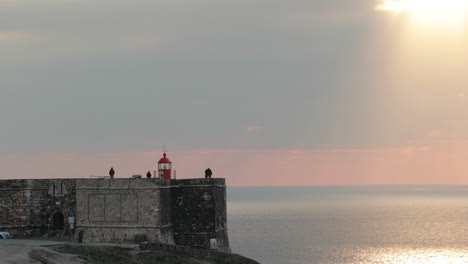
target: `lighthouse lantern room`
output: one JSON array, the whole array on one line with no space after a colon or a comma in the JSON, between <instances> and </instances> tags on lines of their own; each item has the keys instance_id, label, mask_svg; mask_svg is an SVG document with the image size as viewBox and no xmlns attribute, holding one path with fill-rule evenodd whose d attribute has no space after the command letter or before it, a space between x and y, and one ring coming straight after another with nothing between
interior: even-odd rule
<instances>
[{"instance_id":1,"label":"lighthouse lantern room","mask_svg":"<svg viewBox=\"0 0 468 264\"><path fill-rule=\"evenodd\" d=\"M158 170L160 178L169 179L171 179L172 162L167 157L167 155L164 151L163 156L164 157L160 159L158 163Z\"/></svg>"}]
</instances>

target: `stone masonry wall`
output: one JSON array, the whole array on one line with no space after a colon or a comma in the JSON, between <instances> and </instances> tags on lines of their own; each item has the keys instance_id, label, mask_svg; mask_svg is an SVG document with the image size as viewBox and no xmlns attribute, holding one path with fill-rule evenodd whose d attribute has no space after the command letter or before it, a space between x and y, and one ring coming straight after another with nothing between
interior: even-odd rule
<instances>
[{"instance_id":1,"label":"stone masonry wall","mask_svg":"<svg viewBox=\"0 0 468 264\"><path fill-rule=\"evenodd\" d=\"M170 238L165 234L161 237L160 223L161 219L160 215L160 186L161 182L159 179L135 178L117 178L111 179L108 178L104 179L77 179L77 232L83 232L83 242L90 243L118 243L137 242L140 240L159 241L167 243L171 242Z\"/></svg>"},{"instance_id":2,"label":"stone masonry wall","mask_svg":"<svg viewBox=\"0 0 468 264\"><path fill-rule=\"evenodd\" d=\"M215 239L219 251L230 252L226 221L226 188L224 179L202 179L171 180L171 200L172 220L175 243L178 245L189 246L197 248L206 249L210 249L210 240Z\"/></svg>"},{"instance_id":3,"label":"stone masonry wall","mask_svg":"<svg viewBox=\"0 0 468 264\"><path fill-rule=\"evenodd\" d=\"M0 229L10 232L15 237L46 236L53 236L57 234L54 230L54 224L53 220L54 214L58 213L63 220L63 227L58 230L60 236L72 236L74 231L70 226L68 220L76 215L75 184L74 180L65 179L35 180L6 180L0 181Z\"/></svg>"},{"instance_id":4,"label":"stone masonry wall","mask_svg":"<svg viewBox=\"0 0 468 264\"><path fill-rule=\"evenodd\" d=\"M172 180L139 178L100 178L98 179L56 179L0 180L0 230L10 232L15 237L28 237L71 236L78 237L82 234L84 243L127 243L140 242L146 240L210 250L211 242L216 241L217 250L224 252L230 252L228 236L226 210L226 188L224 179L194 179ZM57 219L61 220L61 225L57 229Z\"/></svg>"},{"instance_id":5,"label":"stone masonry wall","mask_svg":"<svg viewBox=\"0 0 468 264\"><path fill-rule=\"evenodd\" d=\"M171 191L170 180L161 179L160 200L160 205L159 209L160 215L160 221L161 241L166 241L165 243L171 244L175 244L173 233L173 228L171 216Z\"/></svg>"}]
</instances>

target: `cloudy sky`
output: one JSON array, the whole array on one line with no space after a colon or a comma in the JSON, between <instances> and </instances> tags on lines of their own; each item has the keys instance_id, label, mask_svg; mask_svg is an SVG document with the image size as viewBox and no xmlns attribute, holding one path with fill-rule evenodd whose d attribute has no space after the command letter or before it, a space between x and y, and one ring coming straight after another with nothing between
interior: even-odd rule
<instances>
[{"instance_id":1,"label":"cloudy sky","mask_svg":"<svg viewBox=\"0 0 468 264\"><path fill-rule=\"evenodd\" d=\"M155 169L164 143L180 178L200 177L206 167L212 167L215 177L226 177L229 185L400 184L430 183L468 184L468 65L468 39L463 15L455 22L442 17L435 21L424 20L406 10L396 12L378 7L384 2L375 0L257 0L253 1L177 0L101 0L0 0L0 178L86 177L106 174L111 165L121 178Z\"/></svg>"}]
</instances>

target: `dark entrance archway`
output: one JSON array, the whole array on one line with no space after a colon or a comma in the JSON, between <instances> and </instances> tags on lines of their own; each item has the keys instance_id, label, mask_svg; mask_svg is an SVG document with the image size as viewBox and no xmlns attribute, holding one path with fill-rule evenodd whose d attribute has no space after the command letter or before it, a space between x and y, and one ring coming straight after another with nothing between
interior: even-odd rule
<instances>
[{"instance_id":1,"label":"dark entrance archway","mask_svg":"<svg viewBox=\"0 0 468 264\"><path fill-rule=\"evenodd\" d=\"M62 213L58 212L56 212L53 216L53 222L52 229L55 230L64 230L64 215Z\"/></svg>"}]
</instances>

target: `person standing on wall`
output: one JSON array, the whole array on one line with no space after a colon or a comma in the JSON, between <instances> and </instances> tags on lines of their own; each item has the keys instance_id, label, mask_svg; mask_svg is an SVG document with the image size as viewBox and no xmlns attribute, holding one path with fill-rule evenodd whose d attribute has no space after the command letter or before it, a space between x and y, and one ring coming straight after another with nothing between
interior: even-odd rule
<instances>
[{"instance_id":1,"label":"person standing on wall","mask_svg":"<svg viewBox=\"0 0 468 264\"><path fill-rule=\"evenodd\" d=\"M211 178L212 174L213 174L211 169L209 168L208 167L205 171L205 178Z\"/></svg>"}]
</instances>

